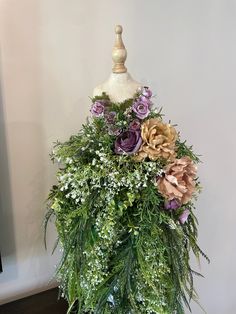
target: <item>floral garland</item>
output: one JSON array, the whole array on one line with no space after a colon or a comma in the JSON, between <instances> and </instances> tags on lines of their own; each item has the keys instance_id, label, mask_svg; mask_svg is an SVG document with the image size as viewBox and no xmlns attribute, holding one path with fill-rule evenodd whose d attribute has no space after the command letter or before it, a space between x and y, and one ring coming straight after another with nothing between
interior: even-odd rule
<instances>
[{"instance_id":1,"label":"floral garland","mask_svg":"<svg viewBox=\"0 0 236 314\"><path fill-rule=\"evenodd\" d=\"M200 190L196 165L200 160L185 143L180 140L179 135L173 125L164 123L161 112L153 107L151 90L147 87L141 87L133 98L118 104L112 103L106 94L92 99L91 116L78 134L73 136L66 143L57 143L51 157L59 163L60 167L57 176L58 184L52 188L49 198L49 207L45 221L45 227L50 216L54 215L60 243L63 249L63 256L57 272L62 294L68 301L69 305L68 313L140 313L161 314L184 313L184 306L190 307L189 303L191 299L197 300L197 295L193 287L193 275L201 275L192 269L189 263L191 250L198 259L201 254L209 261L197 244L197 220L194 214L194 200Z\"/></svg>"}]
</instances>

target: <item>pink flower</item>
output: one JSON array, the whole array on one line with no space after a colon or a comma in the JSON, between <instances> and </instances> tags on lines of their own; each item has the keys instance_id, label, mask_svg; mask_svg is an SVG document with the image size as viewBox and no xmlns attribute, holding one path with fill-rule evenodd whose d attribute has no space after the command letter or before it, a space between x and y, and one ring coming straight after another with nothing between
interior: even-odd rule
<instances>
[{"instance_id":1,"label":"pink flower","mask_svg":"<svg viewBox=\"0 0 236 314\"><path fill-rule=\"evenodd\" d=\"M178 200L181 204L185 204L189 202L196 189L195 184L196 186L195 180L197 171L197 167L189 157L186 156L179 159L172 160L174 161L165 167L165 174L157 180L158 189L163 196L168 200L170 200L174 198ZM166 146L163 147L166 149Z\"/></svg>"},{"instance_id":2,"label":"pink flower","mask_svg":"<svg viewBox=\"0 0 236 314\"><path fill-rule=\"evenodd\" d=\"M136 119L134 120L130 123L129 128L130 130L135 131L140 130L141 124L139 120Z\"/></svg>"}]
</instances>

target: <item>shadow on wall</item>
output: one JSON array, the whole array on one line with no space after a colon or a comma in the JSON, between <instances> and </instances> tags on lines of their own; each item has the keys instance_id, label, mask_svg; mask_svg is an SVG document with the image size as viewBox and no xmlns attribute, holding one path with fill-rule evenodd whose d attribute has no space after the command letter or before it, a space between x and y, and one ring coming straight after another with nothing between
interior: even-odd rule
<instances>
[{"instance_id":1,"label":"shadow on wall","mask_svg":"<svg viewBox=\"0 0 236 314\"><path fill-rule=\"evenodd\" d=\"M8 262L12 264L16 264L15 243L13 211L12 205L11 186L9 169L8 154L8 150L6 138L6 132L4 114L3 97L1 81L1 66L0 68L0 248L2 259L2 266L4 271L5 266ZM12 272L10 272L8 279L11 280L17 276L16 272L16 268L12 267ZM1 57L0 59L0 66L1 64Z\"/></svg>"}]
</instances>

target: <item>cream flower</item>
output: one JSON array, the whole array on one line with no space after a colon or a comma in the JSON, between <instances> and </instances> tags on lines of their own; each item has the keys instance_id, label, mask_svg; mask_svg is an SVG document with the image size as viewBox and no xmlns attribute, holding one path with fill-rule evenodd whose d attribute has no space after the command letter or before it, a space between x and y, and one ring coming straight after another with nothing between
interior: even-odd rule
<instances>
[{"instance_id":1,"label":"cream flower","mask_svg":"<svg viewBox=\"0 0 236 314\"><path fill-rule=\"evenodd\" d=\"M169 124L164 124L161 120L156 118L152 118L144 122L141 127L141 135L143 142L138 153L137 152L136 160L141 161L148 157L152 160L157 160L158 158L162 158L166 159L171 160L175 157L175 143L177 139L177 133L174 127Z\"/></svg>"}]
</instances>

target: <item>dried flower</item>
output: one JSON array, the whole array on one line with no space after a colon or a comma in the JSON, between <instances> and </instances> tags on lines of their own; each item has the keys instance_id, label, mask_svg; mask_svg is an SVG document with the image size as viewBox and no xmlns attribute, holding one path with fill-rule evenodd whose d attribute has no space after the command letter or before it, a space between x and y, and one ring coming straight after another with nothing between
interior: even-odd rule
<instances>
[{"instance_id":1,"label":"dried flower","mask_svg":"<svg viewBox=\"0 0 236 314\"><path fill-rule=\"evenodd\" d=\"M176 199L182 204L186 204L191 198L195 190L195 184L196 170L197 172L196 166L193 162L189 157L185 156L180 159L176 159L170 164L166 167L164 176L158 178L157 183L158 188L160 192L167 200L171 200Z\"/></svg>"},{"instance_id":2,"label":"dried flower","mask_svg":"<svg viewBox=\"0 0 236 314\"><path fill-rule=\"evenodd\" d=\"M177 139L177 133L174 127L169 124L164 124L161 120L156 118L152 118L144 122L141 127L141 134L143 143L140 149L136 158L139 161L141 161L148 157L152 160L156 160L159 158L163 158L168 160L172 160L175 156L175 143Z\"/></svg>"},{"instance_id":3,"label":"dried flower","mask_svg":"<svg viewBox=\"0 0 236 314\"><path fill-rule=\"evenodd\" d=\"M140 135L140 131L135 131L129 130L120 134L117 138L115 142L115 150L116 154L133 154L137 152L140 147L142 140Z\"/></svg>"}]
</instances>

